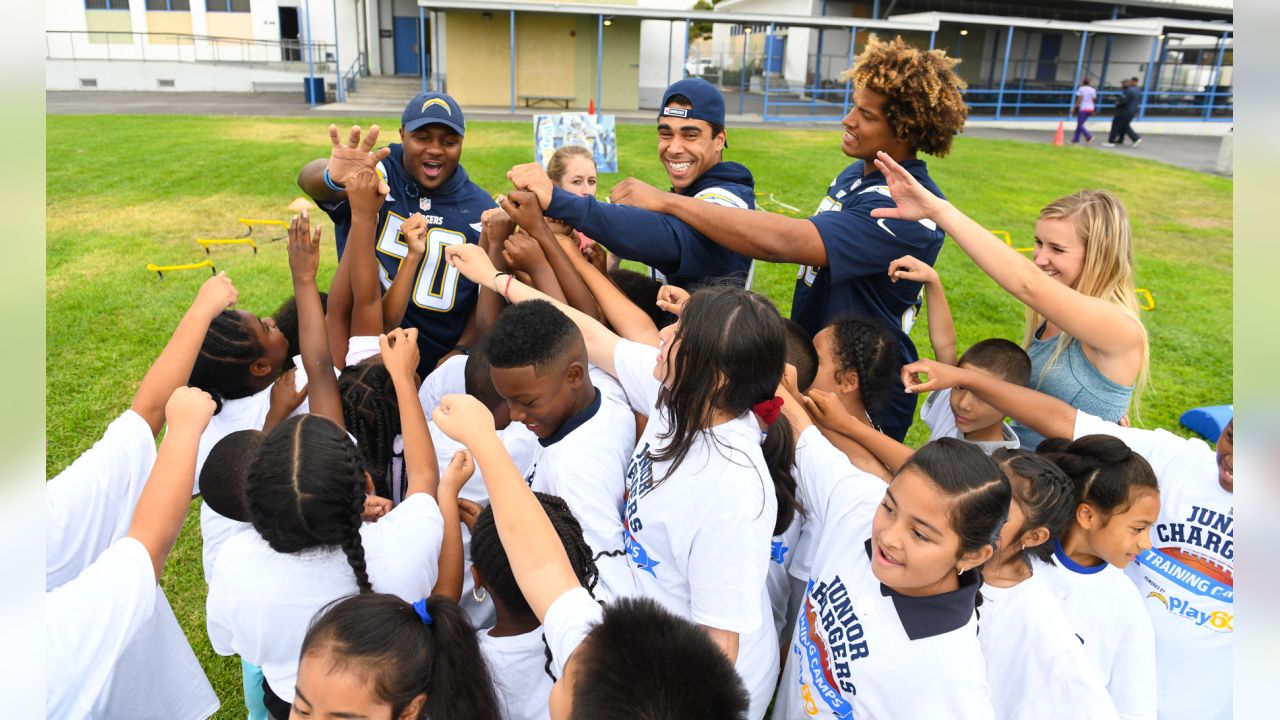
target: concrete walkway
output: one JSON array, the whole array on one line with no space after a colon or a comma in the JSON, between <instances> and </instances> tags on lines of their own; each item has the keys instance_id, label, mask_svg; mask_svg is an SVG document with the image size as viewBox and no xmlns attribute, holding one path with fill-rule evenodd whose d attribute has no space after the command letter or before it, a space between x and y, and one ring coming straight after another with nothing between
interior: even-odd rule
<instances>
[{"instance_id":1,"label":"concrete walkway","mask_svg":"<svg viewBox=\"0 0 1280 720\"><path fill-rule=\"evenodd\" d=\"M378 117L399 115L403 107L384 104L357 105L333 103L312 109L302 100L300 93L196 93L86 91L47 91L45 111L49 114L154 114L306 117ZM1173 123L1135 123L1135 129L1143 135L1143 142L1137 149L1127 145L1114 148L1103 148L1110 120L1103 118L1090 123L1096 139L1091 146L1064 147L1065 151L1100 152L1118 152L1167 163L1202 172L1215 172L1221 139L1225 124L1212 124L1203 130L1215 135L1183 135L1193 125L1185 122L1181 128L1165 128ZM1046 143L1052 140L1054 121L1043 121L1043 129L1023 129L986 122L973 122L964 132L967 137ZM730 127L837 130L835 122L765 123L759 114L746 113L725 118ZM467 108L467 117L486 120L526 122L540 110L520 110L512 115L507 108ZM612 112L621 123L653 123L653 111ZM1067 140L1069 144L1071 128L1067 128ZM727 103L727 109L736 109L733 104Z\"/></svg>"}]
</instances>

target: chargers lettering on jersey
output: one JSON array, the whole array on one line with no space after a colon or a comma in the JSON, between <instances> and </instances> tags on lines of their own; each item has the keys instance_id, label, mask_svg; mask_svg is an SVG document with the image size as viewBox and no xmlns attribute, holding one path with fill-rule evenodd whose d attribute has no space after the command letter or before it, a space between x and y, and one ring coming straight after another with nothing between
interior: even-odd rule
<instances>
[{"instance_id":1,"label":"chargers lettering on jersey","mask_svg":"<svg viewBox=\"0 0 1280 720\"><path fill-rule=\"evenodd\" d=\"M802 694L811 693L826 704L838 719L852 717L853 709L845 695L856 695L856 688L851 679L853 662L870 655L861 622L854 610L848 589L840 577L836 576L828 582L808 581L803 610L798 616L793 652L797 653Z\"/></svg>"},{"instance_id":2,"label":"chargers lettering on jersey","mask_svg":"<svg viewBox=\"0 0 1280 720\"><path fill-rule=\"evenodd\" d=\"M1164 523L1156 525L1156 535L1161 542L1169 545L1192 546L1202 549L1206 552L1216 554L1229 561L1234 559L1234 518L1216 511L1198 506L1193 506L1191 512L1184 521L1176 523Z\"/></svg>"},{"instance_id":3,"label":"chargers lettering on jersey","mask_svg":"<svg viewBox=\"0 0 1280 720\"><path fill-rule=\"evenodd\" d=\"M626 475L627 488L625 496L624 525L624 548L630 561L640 570L656 577L655 567L662 563L658 560L650 558L647 551L633 534L643 529L643 523L638 514L638 499L652 490L652 460L649 455L650 443L646 443L634 453L628 467Z\"/></svg>"}]
</instances>

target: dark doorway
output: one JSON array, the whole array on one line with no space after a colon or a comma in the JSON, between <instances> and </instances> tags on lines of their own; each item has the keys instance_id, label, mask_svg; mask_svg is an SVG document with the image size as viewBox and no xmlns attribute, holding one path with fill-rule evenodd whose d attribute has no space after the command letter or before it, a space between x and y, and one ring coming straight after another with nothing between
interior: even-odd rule
<instances>
[{"instance_id":1,"label":"dark doorway","mask_svg":"<svg viewBox=\"0 0 1280 720\"><path fill-rule=\"evenodd\" d=\"M299 22L298 7L278 7L278 13L282 55L282 61L300 61L302 57L301 46L299 38Z\"/></svg>"}]
</instances>

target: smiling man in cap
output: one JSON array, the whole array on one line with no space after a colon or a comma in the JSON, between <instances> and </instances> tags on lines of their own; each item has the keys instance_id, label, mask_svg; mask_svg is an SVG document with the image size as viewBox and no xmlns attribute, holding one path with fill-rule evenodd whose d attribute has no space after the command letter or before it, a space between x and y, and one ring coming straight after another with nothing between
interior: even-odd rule
<instances>
[{"instance_id":1,"label":"smiling man in cap","mask_svg":"<svg viewBox=\"0 0 1280 720\"><path fill-rule=\"evenodd\" d=\"M593 196L578 196L555 186L537 162L516 166L507 174L516 187L534 192L547 215L564 221L595 240L620 257L650 265L657 279L689 289L708 280L728 278L740 286L750 284L751 259L714 243L692 227L673 216L632 207L599 203ZM739 163L722 161L723 151L727 144L724 123L724 101L719 89L700 78L688 78L672 84L664 94L657 121L659 155L670 181L672 193L724 206L745 209L754 209L754 180L749 170Z\"/></svg>"},{"instance_id":2,"label":"smiling man in cap","mask_svg":"<svg viewBox=\"0 0 1280 720\"><path fill-rule=\"evenodd\" d=\"M443 247L457 242L478 243L481 213L495 205L489 194L470 181L460 161L465 131L464 114L452 97L439 92L417 94L404 108L399 143L375 150L379 128L372 126L362 142L360 126L351 127L346 145L341 142L336 125L329 128L332 150L329 159L317 159L302 167L297 183L334 222L338 255L342 255L352 220L343 185L349 176L362 168L375 167L388 191L377 218L375 243L383 292L390 286L408 249L400 231L401 224L414 212L424 215L428 225L427 248L401 325L419 329L420 375L425 376L447 354L465 348L475 336L474 315L478 288L444 261Z\"/></svg>"}]
</instances>

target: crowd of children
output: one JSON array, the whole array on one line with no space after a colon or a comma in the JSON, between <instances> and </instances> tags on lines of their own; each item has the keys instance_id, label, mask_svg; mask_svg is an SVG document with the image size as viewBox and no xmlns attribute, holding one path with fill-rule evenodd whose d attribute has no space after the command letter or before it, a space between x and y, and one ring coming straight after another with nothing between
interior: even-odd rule
<instances>
[{"instance_id":1,"label":"crowd of children","mask_svg":"<svg viewBox=\"0 0 1280 720\"><path fill-rule=\"evenodd\" d=\"M1216 446L1133 426L1149 363L1147 337L1134 306L1130 226L1117 196L1086 190L1050 203L1039 216L1033 265L946 201L915 151L945 154L963 119L951 60L895 42L870 44L853 74L858 90L842 147L855 162L831 184L812 223L754 211L749 170L724 161L723 101L702 81L680 81L664 97L658 144L674 188L665 199L632 180L598 204L591 154L562 147L547 168L514 166L512 190L494 200L469 181L460 163L465 127L461 107L441 93L423 93L404 110L400 143L376 150L377 130L331 131L332 155L305 166L298 180L335 222L340 263L325 293L316 272L325 244L305 211L290 223L287 251L294 296L270 319L234 309L239 295L224 274L207 280L125 410L99 442L48 484L47 568L49 717L205 718L218 705L157 584L192 494L200 494L208 638L217 653L241 657L248 718L540 719L545 718L1223 718L1231 716L1233 426L1227 425ZM960 350L935 259L946 235L1028 310L1024 342L994 337ZM751 260L801 260L793 320L748 287ZM908 334L923 297L935 359L919 359ZM612 251L649 259L659 281L609 266ZM913 420L928 425L930 441L915 449L902 443Z\"/></svg>"}]
</instances>

